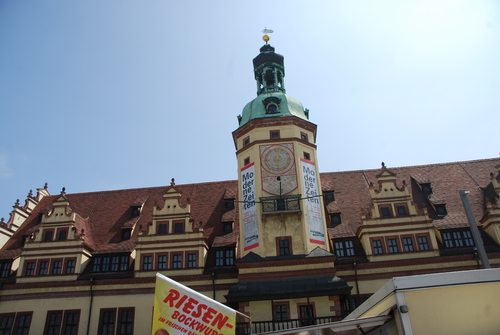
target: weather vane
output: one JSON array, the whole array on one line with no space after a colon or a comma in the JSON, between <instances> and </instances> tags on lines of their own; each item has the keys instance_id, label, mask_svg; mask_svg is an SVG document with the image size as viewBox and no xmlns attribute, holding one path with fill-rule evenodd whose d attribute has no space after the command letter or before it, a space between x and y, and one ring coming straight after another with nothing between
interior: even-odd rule
<instances>
[{"instance_id":1,"label":"weather vane","mask_svg":"<svg viewBox=\"0 0 500 335\"><path fill-rule=\"evenodd\" d=\"M270 39L270 36L267 34L270 34L274 32L273 30L265 28L265 29L261 32L265 34L262 38L266 43L267 44Z\"/></svg>"}]
</instances>

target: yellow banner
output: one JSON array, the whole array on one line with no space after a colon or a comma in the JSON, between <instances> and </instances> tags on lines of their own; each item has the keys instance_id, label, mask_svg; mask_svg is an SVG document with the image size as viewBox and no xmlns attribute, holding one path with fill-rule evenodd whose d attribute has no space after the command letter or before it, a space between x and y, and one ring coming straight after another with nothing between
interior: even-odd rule
<instances>
[{"instance_id":1,"label":"yellow banner","mask_svg":"<svg viewBox=\"0 0 500 335\"><path fill-rule=\"evenodd\" d=\"M158 273L156 276L154 311L152 327L152 335L235 335L236 311L173 280Z\"/></svg>"}]
</instances>

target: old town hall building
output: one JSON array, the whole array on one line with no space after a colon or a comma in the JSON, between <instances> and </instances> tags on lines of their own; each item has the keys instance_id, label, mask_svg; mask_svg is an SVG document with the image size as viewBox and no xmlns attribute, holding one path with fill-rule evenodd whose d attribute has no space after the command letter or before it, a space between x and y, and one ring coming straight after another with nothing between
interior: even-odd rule
<instances>
[{"instance_id":1,"label":"old town hall building","mask_svg":"<svg viewBox=\"0 0 500 335\"><path fill-rule=\"evenodd\" d=\"M238 180L177 185L173 179L167 186L72 194L65 191L51 196L47 186L30 193L24 203L17 201L9 219L0 221L0 329L0 334L151 334L155 275L159 272L252 317L254 333L340 320L394 276L478 269L481 264L459 192L466 189L491 267L500 267L500 158L407 167L382 167L371 170L320 173L317 168L316 137L317 126L309 121L309 111L297 100L286 94L284 60L267 41L253 61L258 96L244 107L233 135L238 165ZM237 329L240 334L251 333L246 319L241 319Z\"/></svg>"}]
</instances>

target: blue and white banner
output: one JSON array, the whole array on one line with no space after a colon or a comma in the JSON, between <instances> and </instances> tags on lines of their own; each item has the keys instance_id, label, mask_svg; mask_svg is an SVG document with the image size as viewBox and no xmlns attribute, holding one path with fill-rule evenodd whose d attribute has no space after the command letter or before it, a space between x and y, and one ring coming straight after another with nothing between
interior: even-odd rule
<instances>
[{"instance_id":1,"label":"blue and white banner","mask_svg":"<svg viewBox=\"0 0 500 335\"><path fill-rule=\"evenodd\" d=\"M258 225L257 216L256 193L255 170L254 162L241 169L242 204L243 229L244 243L244 250L246 251L259 246Z\"/></svg>"},{"instance_id":2,"label":"blue and white banner","mask_svg":"<svg viewBox=\"0 0 500 335\"><path fill-rule=\"evenodd\" d=\"M315 163L305 159L301 158L301 167L305 193L306 213L308 222L309 234L309 239L311 243L325 245L325 235L324 231L320 198L319 197L317 172Z\"/></svg>"}]
</instances>

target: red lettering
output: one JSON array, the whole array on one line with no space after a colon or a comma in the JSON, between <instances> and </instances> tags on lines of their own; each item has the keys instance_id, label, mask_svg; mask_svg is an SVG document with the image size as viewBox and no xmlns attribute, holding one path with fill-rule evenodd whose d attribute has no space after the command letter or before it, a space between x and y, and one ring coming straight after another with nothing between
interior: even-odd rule
<instances>
[{"instance_id":1,"label":"red lettering","mask_svg":"<svg viewBox=\"0 0 500 335\"><path fill-rule=\"evenodd\" d=\"M192 321L192 318L188 317L184 322L184 323L186 326L190 326L190 322Z\"/></svg>"},{"instance_id":2,"label":"red lettering","mask_svg":"<svg viewBox=\"0 0 500 335\"><path fill-rule=\"evenodd\" d=\"M217 311L212 308L208 307L208 310L203 314L202 321L208 324L210 322L213 317L213 316Z\"/></svg>"},{"instance_id":3,"label":"red lettering","mask_svg":"<svg viewBox=\"0 0 500 335\"><path fill-rule=\"evenodd\" d=\"M191 315L196 318L200 317L203 313L203 310L207 308L207 305L203 304L199 304L201 305L198 305L196 311L193 311L193 313Z\"/></svg>"},{"instance_id":4,"label":"red lettering","mask_svg":"<svg viewBox=\"0 0 500 335\"><path fill-rule=\"evenodd\" d=\"M180 313L178 311L174 311L173 315L172 313L172 318L175 319L177 319L179 317Z\"/></svg>"},{"instance_id":5,"label":"red lettering","mask_svg":"<svg viewBox=\"0 0 500 335\"><path fill-rule=\"evenodd\" d=\"M178 319L180 323L181 322L182 322L186 319L186 315L185 314L181 314Z\"/></svg>"},{"instance_id":6,"label":"red lettering","mask_svg":"<svg viewBox=\"0 0 500 335\"><path fill-rule=\"evenodd\" d=\"M182 311L185 313L190 314L192 309L198 304L198 301L192 298L189 298L185 305L183 307Z\"/></svg>"},{"instance_id":7,"label":"red lettering","mask_svg":"<svg viewBox=\"0 0 500 335\"><path fill-rule=\"evenodd\" d=\"M183 295L181 299L179 300L175 306L175 308L179 308L184 302L188 297L187 295Z\"/></svg>"},{"instance_id":8,"label":"red lettering","mask_svg":"<svg viewBox=\"0 0 500 335\"><path fill-rule=\"evenodd\" d=\"M169 302L170 307L173 307L174 305L175 300L176 300L180 297L180 293L176 290L171 289L169 292L169 295L162 301L165 303Z\"/></svg>"},{"instance_id":9,"label":"red lettering","mask_svg":"<svg viewBox=\"0 0 500 335\"><path fill-rule=\"evenodd\" d=\"M222 328L226 323L229 318L228 316L224 316L223 314L219 313L218 313L214 320L213 320L211 324L212 326L216 326L220 331Z\"/></svg>"}]
</instances>

